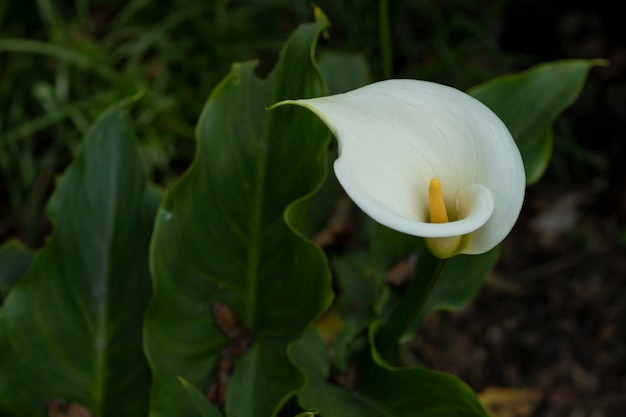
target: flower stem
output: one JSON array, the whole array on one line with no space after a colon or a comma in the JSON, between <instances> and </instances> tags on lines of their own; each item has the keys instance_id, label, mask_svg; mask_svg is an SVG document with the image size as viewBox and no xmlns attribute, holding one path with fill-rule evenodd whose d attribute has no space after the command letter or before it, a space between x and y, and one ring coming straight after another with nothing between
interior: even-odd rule
<instances>
[{"instance_id":1,"label":"flower stem","mask_svg":"<svg viewBox=\"0 0 626 417\"><path fill-rule=\"evenodd\" d=\"M396 362L398 343L403 336L418 317L426 301L436 286L446 261L445 259L439 259L425 249L420 255L418 263L418 270L416 275L398 304L392 312L388 320L383 324L376 337L376 346L380 354L388 363L393 364Z\"/></svg>"}]
</instances>

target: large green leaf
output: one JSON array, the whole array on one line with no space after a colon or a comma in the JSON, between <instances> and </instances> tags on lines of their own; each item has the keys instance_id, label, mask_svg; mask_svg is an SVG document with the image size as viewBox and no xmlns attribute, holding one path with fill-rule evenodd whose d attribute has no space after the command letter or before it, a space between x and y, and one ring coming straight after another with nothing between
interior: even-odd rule
<instances>
[{"instance_id":1,"label":"large green leaf","mask_svg":"<svg viewBox=\"0 0 626 417\"><path fill-rule=\"evenodd\" d=\"M542 176L549 162L552 150L552 125L556 118L578 98L590 70L593 66L605 64L600 60L564 60L539 65L521 73L507 75L493 79L470 89L468 93L490 107L503 121L509 129L521 152L526 172L527 183L534 183Z\"/></svg>"},{"instance_id":2,"label":"large green leaf","mask_svg":"<svg viewBox=\"0 0 626 417\"><path fill-rule=\"evenodd\" d=\"M332 296L329 273L323 253L296 230L305 213L309 196L321 183L326 169L326 149L329 139L326 128L308 111L287 105L267 112L267 106L284 99L316 96L324 93L323 83L311 58L315 43L326 22L320 21L299 28L285 45L276 68L265 81L256 77L253 63L237 64L213 92L204 109L197 128L198 144L196 159L188 172L167 194L159 213L151 249L154 295L145 323L145 346L154 377L151 393L151 416L196 416L196 409L178 380L179 376L210 396L230 416L271 416L302 385L302 375L287 359L286 348L329 304ZM225 393L224 379L228 379L228 389Z\"/></svg>"},{"instance_id":3,"label":"large green leaf","mask_svg":"<svg viewBox=\"0 0 626 417\"><path fill-rule=\"evenodd\" d=\"M30 269L12 289L3 308L3 330L19 363L2 370L3 376L35 393L39 399L80 403L89 408L95 416L141 416L146 414L150 375L141 347L142 318L151 293L148 263L148 251L152 220L146 217L146 204L144 197L146 182L134 141L134 136L127 114L127 103L122 103L105 112L87 134L82 152L66 171L49 203L49 215L56 228L48 244L38 252Z\"/></svg>"},{"instance_id":4,"label":"large green leaf","mask_svg":"<svg viewBox=\"0 0 626 417\"><path fill-rule=\"evenodd\" d=\"M330 370L331 362L327 349L315 331L308 331L293 347L290 355L293 361L304 370L307 376L307 386L298 396L298 401L303 408L317 408L323 417L450 417L487 417L472 390L454 376L424 368L393 369L376 362L370 364L371 374L353 387L345 387L330 382Z\"/></svg>"}]
</instances>

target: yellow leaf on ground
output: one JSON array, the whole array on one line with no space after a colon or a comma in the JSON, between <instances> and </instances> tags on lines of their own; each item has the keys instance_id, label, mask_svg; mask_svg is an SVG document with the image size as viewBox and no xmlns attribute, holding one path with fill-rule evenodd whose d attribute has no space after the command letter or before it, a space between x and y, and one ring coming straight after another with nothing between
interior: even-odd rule
<instances>
[{"instance_id":1,"label":"yellow leaf on ground","mask_svg":"<svg viewBox=\"0 0 626 417\"><path fill-rule=\"evenodd\" d=\"M485 409L491 417L528 417L534 412L542 396L539 390L531 388L520 389L514 388L490 387L478 394L479 400Z\"/></svg>"}]
</instances>

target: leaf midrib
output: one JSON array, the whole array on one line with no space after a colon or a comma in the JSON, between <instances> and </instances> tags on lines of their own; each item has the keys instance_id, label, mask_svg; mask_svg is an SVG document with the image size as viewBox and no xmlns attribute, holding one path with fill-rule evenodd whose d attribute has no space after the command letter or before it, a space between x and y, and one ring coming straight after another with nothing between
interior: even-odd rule
<instances>
[{"instance_id":1,"label":"leaf midrib","mask_svg":"<svg viewBox=\"0 0 626 417\"><path fill-rule=\"evenodd\" d=\"M111 266L114 252L113 248L115 232L115 226L117 219L117 209L119 196L116 191L119 178L119 158L110 158L106 192L109 209L104 220L104 231L102 259L105 261L102 270L98 272L98 282L103 284L102 296L95 300L97 308L96 326L94 334L94 350L95 354L94 373L94 406L97 410L93 410L98 417L104 414L107 366L107 336L109 304L109 287L111 276ZM114 140L103 134L100 140Z\"/></svg>"},{"instance_id":2,"label":"leaf midrib","mask_svg":"<svg viewBox=\"0 0 626 417\"><path fill-rule=\"evenodd\" d=\"M260 141L258 162L256 166L256 186L253 188L254 192L252 199L252 210L250 210L250 237L248 247L248 267L246 280L248 285L248 293L246 317L245 321L250 329L256 329L257 307L257 298L259 275L258 273L261 261L260 252L264 195L266 187L265 182L267 169L268 141L268 127L269 123L267 123ZM248 107L245 113L249 118L254 110L250 106L253 100L248 100ZM254 131L249 128L249 135L254 138ZM253 126L252 122L248 122L245 126ZM253 82L259 82L257 78L253 78ZM265 83L261 82L263 88Z\"/></svg>"}]
</instances>

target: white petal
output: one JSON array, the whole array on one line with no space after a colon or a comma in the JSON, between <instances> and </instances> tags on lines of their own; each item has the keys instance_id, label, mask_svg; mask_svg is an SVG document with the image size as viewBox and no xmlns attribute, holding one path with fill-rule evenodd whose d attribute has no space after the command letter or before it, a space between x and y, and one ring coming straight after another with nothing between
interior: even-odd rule
<instances>
[{"instance_id":1,"label":"white petal","mask_svg":"<svg viewBox=\"0 0 626 417\"><path fill-rule=\"evenodd\" d=\"M408 234L426 237L442 237L472 234L462 253L483 253L494 247L509 233L520 212L525 188L525 175L519 151L506 127L492 111L471 96L449 87L424 81L408 80L387 80L340 95L288 102L306 107L318 115L329 127L339 142L339 156L334 166L337 177L348 194L363 211L382 224ZM454 219L457 215L460 220L442 224L428 224L428 184L433 177L441 181L446 206Z\"/></svg>"}]
</instances>

